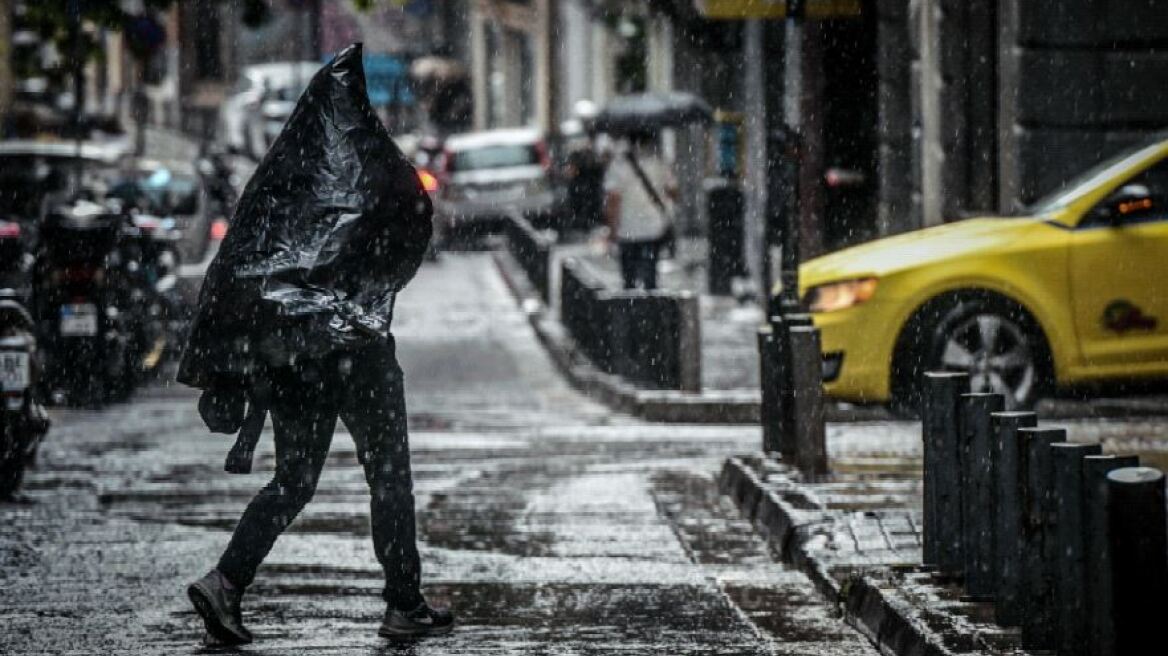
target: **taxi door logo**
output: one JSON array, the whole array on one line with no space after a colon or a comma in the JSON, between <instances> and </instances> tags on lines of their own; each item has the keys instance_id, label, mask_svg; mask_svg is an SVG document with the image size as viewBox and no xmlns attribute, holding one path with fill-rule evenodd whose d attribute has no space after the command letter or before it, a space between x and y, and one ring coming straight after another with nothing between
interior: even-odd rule
<instances>
[{"instance_id":1,"label":"taxi door logo","mask_svg":"<svg viewBox=\"0 0 1168 656\"><path fill-rule=\"evenodd\" d=\"M1134 331L1152 331L1158 326L1157 318L1145 315L1140 308L1127 300L1120 299L1110 302L1103 313L1102 323L1105 328L1122 336L1126 333Z\"/></svg>"}]
</instances>

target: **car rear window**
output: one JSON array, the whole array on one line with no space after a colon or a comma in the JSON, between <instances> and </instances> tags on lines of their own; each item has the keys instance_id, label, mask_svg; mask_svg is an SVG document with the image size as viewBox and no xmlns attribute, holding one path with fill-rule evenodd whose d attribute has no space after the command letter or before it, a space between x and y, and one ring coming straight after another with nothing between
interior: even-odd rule
<instances>
[{"instance_id":1,"label":"car rear window","mask_svg":"<svg viewBox=\"0 0 1168 656\"><path fill-rule=\"evenodd\" d=\"M447 167L449 171L454 172L500 168L535 165L539 164L539 155L535 147L530 144L519 144L515 145L499 145L463 150L450 154Z\"/></svg>"}]
</instances>

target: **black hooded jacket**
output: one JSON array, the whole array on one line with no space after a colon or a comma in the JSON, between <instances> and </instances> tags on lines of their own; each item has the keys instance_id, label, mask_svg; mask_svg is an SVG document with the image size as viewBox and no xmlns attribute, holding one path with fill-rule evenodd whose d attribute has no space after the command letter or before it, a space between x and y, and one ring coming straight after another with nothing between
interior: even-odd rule
<instances>
[{"instance_id":1,"label":"black hooded jacket","mask_svg":"<svg viewBox=\"0 0 1168 656\"><path fill-rule=\"evenodd\" d=\"M412 167L375 114L367 98L360 43L347 48L313 77L284 128L241 195L228 233L205 278L177 380L199 388L244 381L259 368L285 366L388 337L395 296L417 272L431 237L432 204Z\"/></svg>"}]
</instances>

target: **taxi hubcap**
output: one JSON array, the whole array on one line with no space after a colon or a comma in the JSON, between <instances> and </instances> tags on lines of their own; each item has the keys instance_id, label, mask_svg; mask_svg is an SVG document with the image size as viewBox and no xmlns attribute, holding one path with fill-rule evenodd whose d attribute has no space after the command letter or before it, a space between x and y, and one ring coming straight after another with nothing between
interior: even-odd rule
<instances>
[{"instance_id":1,"label":"taxi hubcap","mask_svg":"<svg viewBox=\"0 0 1168 656\"><path fill-rule=\"evenodd\" d=\"M1004 394L1008 408L1018 406L1027 400L1035 383L1035 367L1033 354L1024 330L1014 321L996 314L977 314L963 321L946 338L940 362L945 369L970 373L971 391Z\"/></svg>"}]
</instances>

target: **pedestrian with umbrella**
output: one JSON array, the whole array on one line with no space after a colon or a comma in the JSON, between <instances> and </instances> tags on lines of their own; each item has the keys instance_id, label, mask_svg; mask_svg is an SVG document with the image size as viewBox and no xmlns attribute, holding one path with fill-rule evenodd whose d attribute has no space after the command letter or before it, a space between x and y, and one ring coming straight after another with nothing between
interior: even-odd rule
<instances>
[{"instance_id":1,"label":"pedestrian with umbrella","mask_svg":"<svg viewBox=\"0 0 1168 656\"><path fill-rule=\"evenodd\" d=\"M624 138L623 148L613 159L605 176L605 212L610 238L617 244L624 288L651 290L657 288L657 263L660 251L672 234L678 187L675 174L660 154L659 129L709 120L713 115L708 106L694 95L674 92L663 94L649 93L617 96L594 118L594 129Z\"/></svg>"}]
</instances>

